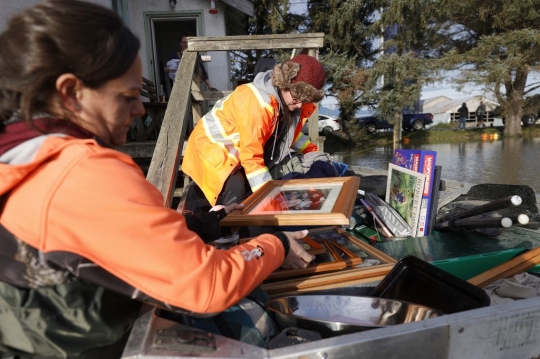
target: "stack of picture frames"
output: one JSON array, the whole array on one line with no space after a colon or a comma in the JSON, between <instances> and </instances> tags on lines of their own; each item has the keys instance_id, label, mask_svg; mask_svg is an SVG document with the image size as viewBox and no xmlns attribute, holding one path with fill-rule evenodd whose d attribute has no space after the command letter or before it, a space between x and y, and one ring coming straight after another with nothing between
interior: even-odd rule
<instances>
[{"instance_id":1,"label":"stack of picture frames","mask_svg":"<svg viewBox=\"0 0 540 359\"><path fill-rule=\"evenodd\" d=\"M277 226L314 227L302 243L307 251L315 255L316 259L305 269L278 269L262 284L262 288L271 296L290 295L305 291L325 289L381 280L393 267L397 261L340 228L343 225L348 225L357 194L360 179L356 176L349 177L279 180L268 181L260 189L243 201L244 207L228 214L221 222L221 226Z\"/></svg>"},{"instance_id":2,"label":"stack of picture frames","mask_svg":"<svg viewBox=\"0 0 540 359\"><path fill-rule=\"evenodd\" d=\"M334 226L314 229L310 230L307 237L303 239L304 248L317 258L304 269L279 269L272 273L261 286L271 297L296 294L309 291L327 289L382 280L395 265L396 260L338 227Z\"/></svg>"}]
</instances>

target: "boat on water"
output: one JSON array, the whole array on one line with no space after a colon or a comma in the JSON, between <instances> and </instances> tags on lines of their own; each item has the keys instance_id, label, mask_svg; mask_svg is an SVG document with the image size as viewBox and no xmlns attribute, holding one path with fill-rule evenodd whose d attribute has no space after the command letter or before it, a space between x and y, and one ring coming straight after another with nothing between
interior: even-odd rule
<instances>
[{"instance_id":1,"label":"boat on water","mask_svg":"<svg viewBox=\"0 0 540 359\"><path fill-rule=\"evenodd\" d=\"M344 358L446 358L450 359L467 358L538 358L540 354L540 296L448 314L427 316L418 321L392 325L383 325L352 333L345 330L332 336L314 340L304 337L295 327L283 332L291 344L269 349L264 349L221 336L203 332L170 319L158 309L145 305L138 316L124 351L122 358ZM459 232L378 244L377 248L398 258L408 254L432 261L435 253L448 252L447 258L439 259L440 262L454 263L454 267L474 266L481 261L519 250L529 250L540 246L540 230L514 227L509 229L497 238L489 238L473 232ZM340 286L332 289L301 293L308 295L316 294L326 296L330 306L335 294L366 297L382 282L378 280ZM446 180L446 191L440 193L439 208L468 192L473 185ZM362 175L384 174L384 171L361 168L354 168L355 172ZM464 261L464 256L475 261L471 262ZM457 254L461 258L451 258Z\"/></svg>"}]
</instances>

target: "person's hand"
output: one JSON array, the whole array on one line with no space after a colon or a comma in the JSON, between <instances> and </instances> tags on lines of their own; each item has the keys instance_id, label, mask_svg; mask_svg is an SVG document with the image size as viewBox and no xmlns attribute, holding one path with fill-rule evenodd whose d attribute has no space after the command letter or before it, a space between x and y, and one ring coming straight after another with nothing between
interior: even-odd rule
<instances>
[{"instance_id":1,"label":"person's hand","mask_svg":"<svg viewBox=\"0 0 540 359\"><path fill-rule=\"evenodd\" d=\"M307 235L308 231L304 229L303 231L289 232L283 232L289 240L290 244L290 249L288 254L281 266L282 268L297 269L306 268L309 263L316 257L308 253L307 253L301 244L297 242L297 239L303 238Z\"/></svg>"},{"instance_id":2,"label":"person's hand","mask_svg":"<svg viewBox=\"0 0 540 359\"><path fill-rule=\"evenodd\" d=\"M244 204L233 203L227 206L221 205L219 205L215 206L211 208L209 212L212 211L218 211L224 208L227 215L232 211L236 209L242 209L244 206ZM231 233L238 233L238 232L240 228L239 226L233 226L235 227L231 227Z\"/></svg>"},{"instance_id":3,"label":"person's hand","mask_svg":"<svg viewBox=\"0 0 540 359\"><path fill-rule=\"evenodd\" d=\"M210 87L209 90L212 91L218 91L216 88L212 87Z\"/></svg>"},{"instance_id":4,"label":"person's hand","mask_svg":"<svg viewBox=\"0 0 540 359\"><path fill-rule=\"evenodd\" d=\"M217 205L211 208L209 211L218 211L224 208L226 212L226 214L228 214L232 211L236 209L241 209L245 206L243 204L233 203L227 206L221 205Z\"/></svg>"}]
</instances>

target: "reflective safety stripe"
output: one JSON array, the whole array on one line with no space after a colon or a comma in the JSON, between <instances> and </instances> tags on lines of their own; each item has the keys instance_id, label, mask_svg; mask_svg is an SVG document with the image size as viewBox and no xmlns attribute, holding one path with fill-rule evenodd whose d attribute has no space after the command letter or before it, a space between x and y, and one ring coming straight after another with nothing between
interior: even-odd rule
<instances>
[{"instance_id":1,"label":"reflective safety stripe","mask_svg":"<svg viewBox=\"0 0 540 359\"><path fill-rule=\"evenodd\" d=\"M300 132L295 140L295 141L292 146L293 149L298 152L302 153L305 149L311 142L302 132Z\"/></svg>"},{"instance_id":2,"label":"reflective safety stripe","mask_svg":"<svg viewBox=\"0 0 540 359\"><path fill-rule=\"evenodd\" d=\"M210 113L208 113L201 119L205 130L205 134L211 142L216 144L223 148L228 157L235 159L235 161L240 162L239 139L239 133L227 134L221 123L217 112L222 111L230 95L217 101ZM270 98L269 94L262 92L251 83L247 85L253 93L261 106L273 112L273 107L269 104Z\"/></svg>"},{"instance_id":3,"label":"reflective safety stripe","mask_svg":"<svg viewBox=\"0 0 540 359\"><path fill-rule=\"evenodd\" d=\"M222 110L223 107L228 98L228 96L223 99L220 99L214 106L211 112L207 114L201 119L205 130L205 134L211 142L216 144L223 148L223 149L227 154L227 156L233 158L238 162L240 161L240 155L237 144L239 139L239 134L235 133L227 135L216 113L218 111Z\"/></svg>"},{"instance_id":4,"label":"reflective safety stripe","mask_svg":"<svg viewBox=\"0 0 540 359\"><path fill-rule=\"evenodd\" d=\"M273 113L274 109L270 104L270 95L264 91L263 95L259 90L253 83L250 83L246 85L251 89L258 101L261 106ZM264 93L264 98L263 96Z\"/></svg>"},{"instance_id":5,"label":"reflective safety stripe","mask_svg":"<svg viewBox=\"0 0 540 359\"><path fill-rule=\"evenodd\" d=\"M267 167L265 167L251 173L246 173L246 176L250 185L250 186L253 191L257 190L261 186L268 181L273 179L272 178Z\"/></svg>"}]
</instances>

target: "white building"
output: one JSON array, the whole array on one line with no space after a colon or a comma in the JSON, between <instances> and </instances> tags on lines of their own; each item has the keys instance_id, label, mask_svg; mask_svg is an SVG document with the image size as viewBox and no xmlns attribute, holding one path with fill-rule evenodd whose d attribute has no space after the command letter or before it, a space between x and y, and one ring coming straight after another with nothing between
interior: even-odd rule
<instances>
[{"instance_id":1,"label":"white building","mask_svg":"<svg viewBox=\"0 0 540 359\"><path fill-rule=\"evenodd\" d=\"M467 121L467 127L475 127L478 121L475 111L482 100L486 108L486 117L487 121L485 121L486 126L497 125L500 120L495 118L492 112L499 104L496 102L485 98L481 96L472 96L458 99L454 99L444 96L438 96L432 98L424 99L419 101L420 112L428 112L434 115L432 127L433 126L439 123L446 123L457 122L459 118L459 108L465 103L469 111L469 115Z\"/></svg>"}]
</instances>

